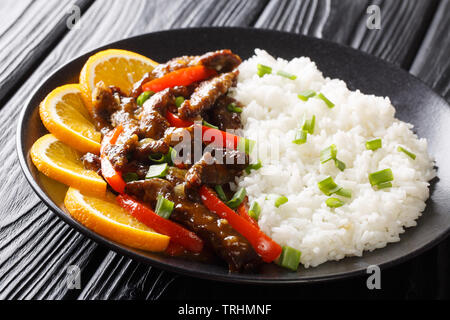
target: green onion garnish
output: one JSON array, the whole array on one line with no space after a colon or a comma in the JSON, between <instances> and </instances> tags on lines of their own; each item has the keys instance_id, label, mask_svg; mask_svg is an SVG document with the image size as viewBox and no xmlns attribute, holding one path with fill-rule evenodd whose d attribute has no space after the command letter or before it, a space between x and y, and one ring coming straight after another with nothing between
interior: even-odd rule
<instances>
[{"instance_id":1,"label":"green onion garnish","mask_svg":"<svg viewBox=\"0 0 450 320\"><path fill-rule=\"evenodd\" d=\"M282 205L288 202L288 198L284 196L278 196L280 197L276 198L275 203L274 202L275 207L279 208Z\"/></svg>"},{"instance_id":2,"label":"green onion garnish","mask_svg":"<svg viewBox=\"0 0 450 320\"><path fill-rule=\"evenodd\" d=\"M316 94L316 92L312 90L307 90L303 92L299 94L298 93L298 98L304 101L306 101L310 98L315 96Z\"/></svg>"},{"instance_id":3,"label":"green onion garnish","mask_svg":"<svg viewBox=\"0 0 450 320\"><path fill-rule=\"evenodd\" d=\"M336 196L337 195L349 198L353 197L352 196L352 191L348 189L342 188L335 192Z\"/></svg>"},{"instance_id":4,"label":"green onion garnish","mask_svg":"<svg viewBox=\"0 0 450 320\"><path fill-rule=\"evenodd\" d=\"M261 168L262 166L261 160L257 160L259 161L255 164L251 164L245 168L245 172L248 174L250 174L251 170L257 170Z\"/></svg>"},{"instance_id":5,"label":"green onion garnish","mask_svg":"<svg viewBox=\"0 0 450 320\"><path fill-rule=\"evenodd\" d=\"M376 184L376 188L379 190L380 189L390 188L392 187L392 183L390 182L384 182L382 183L381 183L377 185Z\"/></svg>"},{"instance_id":6,"label":"green onion garnish","mask_svg":"<svg viewBox=\"0 0 450 320\"><path fill-rule=\"evenodd\" d=\"M202 122L204 126L215 129L218 129L218 127L211 124L204 120L202 121L204 122Z\"/></svg>"},{"instance_id":7,"label":"green onion garnish","mask_svg":"<svg viewBox=\"0 0 450 320\"><path fill-rule=\"evenodd\" d=\"M276 263L283 267L284 267L293 271L297 271L300 261L301 253L300 251L288 246L283 246L281 256L277 259Z\"/></svg>"},{"instance_id":8,"label":"green onion garnish","mask_svg":"<svg viewBox=\"0 0 450 320\"><path fill-rule=\"evenodd\" d=\"M216 185L215 187L215 191L217 192L219 199L225 202L228 201L228 200L224 191L221 185Z\"/></svg>"},{"instance_id":9,"label":"green onion garnish","mask_svg":"<svg viewBox=\"0 0 450 320\"><path fill-rule=\"evenodd\" d=\"M157 201L155 211L158 215L166 219L168 219L170 216L173 210L174 206L174 202L170 201L165 198L160 194L158 194L157 199Z\"/></svg>"},{"instance_id":10,"label":"green onion garnish","mask_svg":"<svg viewBox=\"0 0 450 320\"><path fill-rule=\"evenodd\" d=\"M369 150L373 150L373 151L378 149L382 147L382 140L378 138L379 139L376 139L370 140L366 142L366 149Z\"/></svg>"},{"instance_id":11,"label":"green onion garnish","mask_svg":"<svg viewBox=\"0 0 450 320\"><path fill-rule=\"evenodd\" d=\"M369 174L369 180L372 186L377 186L384 183L392 181L394 179L392 171L389 167L388 169L386 169Z\"/></svg>"},{"instance_id":12,"label":"green onion garnish","mask_svg":"<svg viewBox=\"0 0 450 320\"><path fill-rule=\"evenodd\" d=\"M336 159L337 153L337 149L335 145L333 144L328 147L324 149L320 152L320 160L322 164L328 162L329 160Z\"/></svg>"},{"instance_id":13,"label":"green onion garnish","mask_svg":"<svg viewBox=\"0 0 450 320\"><path fill-rule=\"evenodd\" d=\"M146 100L147 100L155 93L152 91L146 91L142 93L141 93L137 99L136 101L139 106L142 106Z\"/></svg>"},{"instance_id":14,"label":"green onion garnish","mask_svg":"<svg viewBox=\"0 0 450 320\"><path fill-rule=\"evenodd\" d=\"M299 145L306 143L307 139L307 131L303 130L298 130L296 133L294 140L292 142Z\"/></svg>"},{"instance_id":15,"label":"green onion garnish","mask_svg":"<svg viewBox=\"0 0 450 320\"><path fill-rule=\"evenodd\" d=\"M165 154L161 154L157 153L158 154L152 154L148 156L151 161L157 163L167 163L172 164L172 157L175 158L176 156L176 150L171 147L169 147L169 152Z\"/></svg>"},{"instance_id":16,"label":"green onion garnish","mask_svg":"<svg viewBox=\"0 0 450 320\"><path fill-rule=\"evenodd\" d=\"M333 103L326 97L321 93L320 92L317 96L317 98L318 98L325 102L328 107L329 108L333 108L335 106L334 103Z\"/></svg>"},{"instance_id":17,"label":"green onion garnish","mask_svg":"<svg viewBox=\"0 0 450 320\"><path fill-rule=\"evenodd\" d=\"M227 106L227 110L231 112L242 113L243 109L239 107L236 105L237 104L233 102L233 103L228 104Z\"/></svg>"},{"instance_id":18,"label":"green onion garnish","mask_svg":"<svg viewBox=\"0 0 450 320\"><path fill-rule=\"evenodd\" d=\"M164 177L167 173L168 168L168 164L166 163L162 163L164 164L151 165L146 175L146 179L154 178L159 177Z\"/></svg>"},{"instance_id":19,"label":"green onion garnish","mask_svg":"<svg viewBox=\"0 0 450 320\"><path fill-rule=\"evenodd\" d=\"M335 198L331 197L326 200L326 205L331 208L336 208L340 207L344 205L344 202L337 198Z\"/></svg>"},{"instance_id":20,"label":"green onion garnish","mask_svg":"<svg viewBox=\"0 0 450 320\"><path fill-rule=\"evenodd\" d=\"M244 199L246 195L246 191L245 188L241 188L233 195L232 199L227 202L227 204L230 208L235 209L241 204Z\"/></svg>"},{"instance_id":21,"label":"green onion garnish","mask_svg":"<svg viewBox=\"0 0 450 320\"><path fill-rule=\"evenodd\" d=\"M184 97L180 96L178 96L177 98L176 96L175 103L177 108L180 108L183 102L185 101Z\"/></svg>"},{"instance_id":22,"label":"green onion garnish","mask_svg":"<svg viewBox=\"0 0 450 320\"><path fill-rule=\"evenodd\" d=\"M313 115L311 119L311 120L304 119L303 124L301 128L302 130L307 131L309 134L313 134L314 133L315 121L315 115Z\"/></svg>"},{"instance_id":23,"label":"green onion garnish","mask_svg":"<svg viewBox=\"0 0 450 320\"><path fill-rule=\"evenodd\" d=\"M413 153L407 150L400 146L398 146L397 151L405 153L407 155L414 160L416 159L416 155Z\"/></svg>"},{"instance_id":24,"label":"green onion garnish","mask_svg":"<svg viewBox=\"0 0 450 320\"><path fill-rule=\"evenodd\" d=\"M123 175L123 179L125 182L129 182L138 180L139 178L137 174L137 173L132 172L128 172Z\"/></svg>"},{"instance_id":25,"label":"green onion garnish","mask_svg":"<svg viewBox=\"0 0 450 320\"><path fill-rule=\"evenodd\" d=\"M283 77L287 78L291 80L293 80L297 79L297 76L281 70L280 69L277 73L277 75L279 75Z\"/></svg>"},{"instance_id":26,"label":"green onion garnish","mask_svg":"<svg viewBox=\"0 0 450 320\"><path fill-rule=\"evenodd\" d=\"M237 149L242 152L244 152L247 154L251 154L255 144L256 144L256 141L240 137L238 143Z\"/></svg>"},{"instance_id":27,"label":"green onion garnish","mask_svg":"<svg viewBox=\"0 0 450 320\"><path fill-rule=\"evenodd\" d=\"M335 166L341 171L344 171L346 167L345 163L341 161L336 158L337 159L334 159Z\"/></svg>"},{"instance_id":28,"label":"green onion garnish","mask_svg":"<svg viewBox=\"0 0 450 320\"><path fill-rule=\"evenodd\" d=\"M319 182L318 181L318 186L321 191L328 196L329 196L334 193L341 189L334 181L332 177L330 176L323 180Z\"/></svg>"},{"instance_id":29,"label":"green onion garnish","mask_svg":"<svg viewBox=\"0 0 450 320\"><path fill-rule=\"evenodd\" d=\"M258 64L257 67L257 73L259 77L263 77L266 74L271 74L272 72L272 68L268 66L260 64Z\"/></svg>"},{"instance_id":30,"label":"green onion garnish","mask_svg":"<svg viewBox=\"0 0 450 320\"><path fill-rule=\"evenodd\" d=\"M258 202L254 201L251 205L249 210L248 212L249 216L256 220L259 220L259 217L261 212L261 208Z\"/></svg>"}]
</instances>

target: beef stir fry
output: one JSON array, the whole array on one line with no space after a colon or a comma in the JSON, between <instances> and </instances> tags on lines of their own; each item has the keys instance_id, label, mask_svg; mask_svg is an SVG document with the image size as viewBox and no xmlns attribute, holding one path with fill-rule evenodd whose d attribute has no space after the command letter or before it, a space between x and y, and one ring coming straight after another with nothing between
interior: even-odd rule
<instances>
[{"instance_id":1,"label":"beef stir fry","mask_svg":"<svg viewBox=\"0 0 450 320\"><path fill-rule=\"evenodd\" d=\"M233 197L228 185L249 165L249 156L246 147L248 141L226 131L241 129L240 112L244 106L227 95L230 89L236 85L241 59L229 50L220 50L202 55L178 57L156 67L135 84L131 92L123 92L117 87L107 87L100 81L92 93L93 107L91 111L95 125L103 137L100 156L88 153L81 158L86 168L94 170L103 175L112 189L119 193L124 206L129 205L132 212L144 212L148 209L167 212L161 216L188 231L177 231L177 236L171 236L171 253L190 252L198 255L210 250L227 263L231 271L254 271L264 262L271 262L279 255L281 248L259 230L256 222L246 214L247 201L244 194L236 195L239 199L227 207L218 199L224 195ZM154 231L165 233L165 226L161 223L161 230ZM243 142L244 148L237 148Z\"/></svg>"}]
</instances>

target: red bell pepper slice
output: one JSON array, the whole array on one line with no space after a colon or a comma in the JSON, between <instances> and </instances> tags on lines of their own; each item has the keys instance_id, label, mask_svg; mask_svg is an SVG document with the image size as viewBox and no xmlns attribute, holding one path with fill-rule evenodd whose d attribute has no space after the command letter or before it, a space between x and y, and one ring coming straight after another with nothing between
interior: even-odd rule
<instances>
[{"instance_id":1,"label":"red bell pepper slice","mask_svg":"<svg viewBox=\"0 0 450 320\"><path fill-rule=\"evenodd\" d=\"M218 147L225 147L229 149L237 149L241 137L235 135L221 130L205 126L202 126L202 133L203 141L217 146ZM192 126L194 122L188 120L184 120L180 118L176 115L170 112L166 112L166 118L171 126L180 128ZM220 139L217 142L216 139Z\"/></svg>"},{"instance_id":2,"label":"red bell pepper slice","mask_svg":"<svg viewBox=\"0 0 450 320\"><path fill-rule=\"evenodd\" d=\"M105 153L105 148L109 145L115 144L123 129L122 125L118 125L117 127L106 134L102 140L100 151L101 155L101 165L102 175L106 180L109 185L118 193L124 193L125 186L126 184L122 177L122 173L114 169L114 168L110 161Z\"/></svg>"},{"instance_id":3,"label":"red bell pepper slice","mask_svg":"<svg viewBox=\"0 0 450 320\"><path fill-rule=\"evenodd\" d=\"M194 233L186 229L175 223L160 216L148 207L125 194L121 194L116 198L119 205L126 210L137 219L157 232L169 236L171 241L182 246L187 249L193 252L201 252L203 248L203 241Z\"/></svg>"},{"instance_id":4,"label":"red bell pepper slice","mask_svg":"<svg viewBox=\"0 0 450 320\"><path fill-rule=\"evenodd\" d=\"M248 198L246 197L244 201L240 204L237 210L237 213L252 224L259 229L259 226L256 220L251 217L248 213L247 206Z\"/></svg>"},{"instance_id":5,"label":"red bell pepper slice","mask_svg":"<svg viewBox=\"0 0 450 320\"><path fill-rule=\"evenodd\" d=\"M161 91L167 88L178 86L187 86L195 82L204 80L210 78L218 73L213 69L209 69L204 66L200 65L196 66L188 67L176 70L165 75L160 78L155 79L145 83L142 86L143 91L151 91L156 92Z\"/></svg>"},{"instance_id":6,"label":"red bell pepper slice","mask_svg":"<svg viewBox=\"0 0 450 320\"><path fill-rule=\"evenodd\" d=\"M200 190L200 193L203 204L211 211L220 217L227 220L234 229L247 239L255 250L265 262L270 263L279 257L282 251L281 246L275 242L254 225L239 215L219 199L211 189L203 185Z\"/></svg>"}]
</instances>

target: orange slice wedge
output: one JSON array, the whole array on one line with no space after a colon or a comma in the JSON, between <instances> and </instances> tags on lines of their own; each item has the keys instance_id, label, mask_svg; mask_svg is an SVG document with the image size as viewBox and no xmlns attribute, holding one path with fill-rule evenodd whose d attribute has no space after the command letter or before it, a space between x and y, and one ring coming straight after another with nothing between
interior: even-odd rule
<instances>
[{"instance_id":1,"label":"orange slice wedge","mask_svg":"<svg viewBox=\"0 0 450 320\"><path fill-rule=\"evenodd\" d=\"M30 151L30 155L33 162L37 169L47 176L64 184L74 187L83 191L95 194L104 195L106 190L106 182L95 171L85 169L81 159L81 153L59 140L53 134L47 134L37 140L33 145Z\"/></svg>"},{"instance_id":2,"label":"orange slice wedge","mask_svg":"<svg viewBox=\"0 0 450 320\"><path fill-rule=\"evenodd\" d=\"M112 193L107 192L105 197L101 198L84 194L78 190L73 188L69 188L65 197L64 203L71 216L88 228L103 236L120 243L131 247L149 251L164 251L169 243L170 237L155 232L137 220L115 202L115 197Z\"/></svg>"},{"instance_id":3,"label":"orange slice wedge","mask_svg":"<svg viewBox=\"0 0 450 320\"><path fill-rule=\"evenodd\" d=\"M100 149L101 133L97 131L94 125L91 121L89 113L84 104L79 84L68 84L55 89L41 102L39 111L41 119L46 128L58 139L72 147L84 153L89 152L98 154Z\"/></svg>"}]
</instances>

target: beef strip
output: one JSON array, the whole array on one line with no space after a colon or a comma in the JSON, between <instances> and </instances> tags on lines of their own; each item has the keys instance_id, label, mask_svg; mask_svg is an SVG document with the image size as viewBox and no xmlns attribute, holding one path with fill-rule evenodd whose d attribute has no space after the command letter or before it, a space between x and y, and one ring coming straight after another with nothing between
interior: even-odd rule
<instances>
[{"instance_id":1,"label":"beef strip","mask_svg":"<svg viewBox=\"0 0 450 320\"><path fill-rule=\"evenodd\" d=\"M216 126L221 130L225 131L228 129L237 130L242 128L242 125L239 113L228 111L227 106L232 103L235 103L237 107L243 108L243 105L231 97L224 95L219 98L216 102L215 106L206 112L203 117L204 117L206 121Z\"/></svg>"},{"instance_id":2,"label":"beef strip","mask_svg":"<svg viewBox=\"0 0 450 320\"><path fill-rule=\"evenodd\" d=\"M183 119L191 119L212 107L219 97L227 93L228 89L235 85L239 73L236 69L236 71L225 73L206 81L201 82L199 86L194 91L189 100L185 100L178 110L179 116Z\"/></svg>"},{"instance_id":3,"label":"beef strip","mask_svg":"<svg viewBox=\"0 0 450 320\"><path fill-rule=\"evenodd\" d=\"M198 190L199 187L204 184L213 185L222 185L226 183L233 182L236 176L249 165L249 159L247 154L235 150L217 149L213 155L209 152L205 152L202 158L189 169L186 175L186 180L185 193L192 201L199 201Z\"/></svg>"},{"instance_id":4,"label":"beef strip","mask_svg":"<svg viewBox=\"0 0 450 320\"><path fill-rule=\"evenodd\" d=\"M222 219L215 214L211 212L201 204L192 202L181 196L176 196L173 191L174 183L160 178L155 178L146 180L126 183L125 192L137 198L154 207L156 203L158 194L161 194L168 199L174 202L175 206L170 218L171 219L185 226L190 230L194 232L204 240L208 247L210 247L223 259L227 262L231 271L251 271L258 267L262 262L260 258L246 239L231 227L225 219Z\"/></svg>"},{"instance_id":5,"label":"beef strip","mask_svg":"<svg viewBox=\"0 0 450 320\"><path fill-rule=\"evenodd\" d=\"M227 49L209 52L200 56L185 56L174 58L163 64L156 66L152 71L145 74L142 79L135 83L129 96L136 98L142 93L142 85L154 79L159 78L169 73L182 68L199 65L203 65L209 68L214 69L220 72L229 72L236 68L241 62L241 58Z\"/></svg>"},{"instance_id":6,"label":"beef strip","mask_svg":"<svg viewBox=\"0 0 450 320\"><path fill-rule=\"evenodd\" d=\"M147 161L150 155L155 154L167 154L169 151L169 145L162 140L155 140L150 138L146 138L139 141L137 146L133 154L133 158L135 158L141 161Z\"/></svg>"},{"instance_id":7,"label":"beef strip","mask_svg":"<svg viewBox=\"0 0 450 320\"><path fill-rule=\"evenodd\" d=\"M87 152L89 153L87 153L81 157L81 161L82 161L85 168L86 169L95 171L100 174L101 172L101 164L100 157L94 154Z\"/></svg>"}]
</instances>

